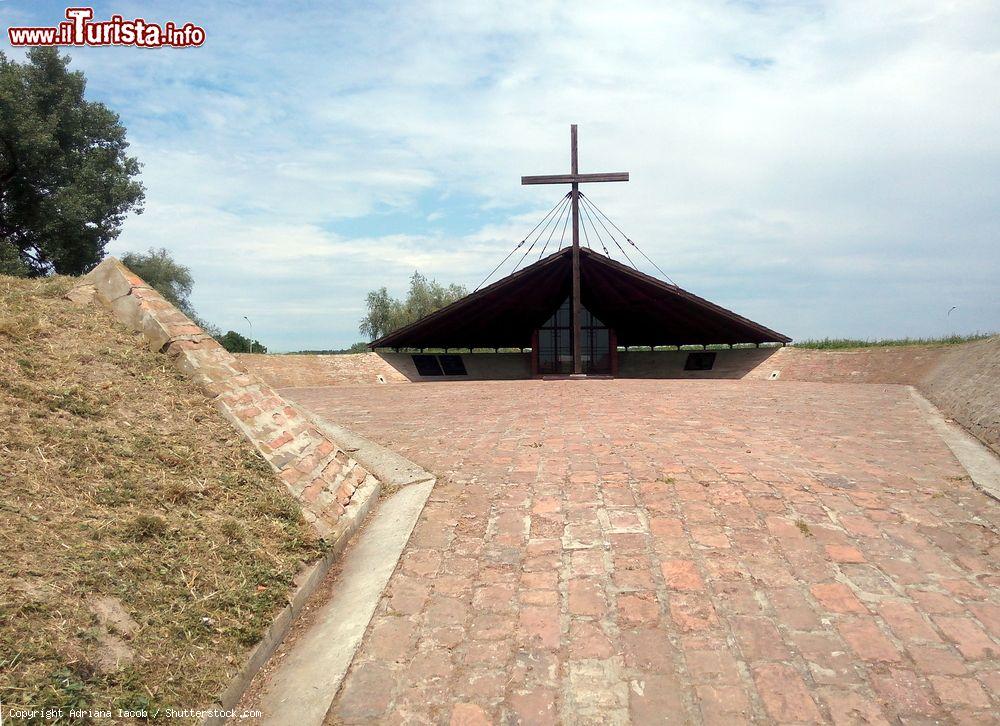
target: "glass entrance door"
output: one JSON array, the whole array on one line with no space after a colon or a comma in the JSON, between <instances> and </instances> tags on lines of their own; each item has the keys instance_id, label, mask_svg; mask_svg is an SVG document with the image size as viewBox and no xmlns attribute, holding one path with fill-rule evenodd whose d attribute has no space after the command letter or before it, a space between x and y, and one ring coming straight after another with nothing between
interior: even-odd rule
<instances>
[{"instance_id":1,"label":"glass entrance door","mask_svg":"<svg viewBox=\"0 0 1000 726\"><path fill-rule=\"evenodd\" d=\"M568 374L573 372L572 333L571 322L570 303L568 298L538 331L538 372L542 374Z\"/></svg>"},{"instance_id":2,"label":"glass entrance door","mask_svg":"<svg viewBox=\"0 0 1000 726\"><path fill-rule=\"evenodd\" d=\"M573 372L572 327L571 323L570 300L567 298L554 314L538 331L538 374L568 374ZM581 355L583 372L590 374L610 374L612 365L611 338L609 329L585 308L581 307Z\"/></svg>"}]
</instances>

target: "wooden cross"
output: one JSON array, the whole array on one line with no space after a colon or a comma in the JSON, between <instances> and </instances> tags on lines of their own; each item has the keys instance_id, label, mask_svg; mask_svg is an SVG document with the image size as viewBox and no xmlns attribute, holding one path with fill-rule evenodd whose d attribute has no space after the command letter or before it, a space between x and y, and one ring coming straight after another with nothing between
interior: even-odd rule
<instances>
[{"instance_id":1,"label":"wooden cross","mask_svg":"<svg viewBox=\"0 0 1000 726\"><path fill-rule=\"evenodd\" d=\"M577 124L572 124L571 129L571 173L560 175L521 176L522 185L571 183L572 187L571 195L572 213L572 295L573 367L574 374L582 374L581 337L580 323L581 317L579 242L579 184L590 182L606 182L629 181L629 172L579 174L578 163Z\"/></svg>"}]
</instances>

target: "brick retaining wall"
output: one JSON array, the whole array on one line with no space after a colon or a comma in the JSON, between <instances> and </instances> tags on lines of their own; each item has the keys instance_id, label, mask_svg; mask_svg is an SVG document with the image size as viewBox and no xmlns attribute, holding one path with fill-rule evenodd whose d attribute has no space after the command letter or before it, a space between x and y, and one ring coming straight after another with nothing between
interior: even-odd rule
<instances>
[{"instance_id":1,"label":"brick retaining wall","mask_svg":"<svg viewBox=\"0 0 1000 726\"><path fill-rule=\"evenodd\" d=\"M231 354L186 316L115 258L109 257L79 281L66 297L83 305L95 297L111 309L124 324L145 336L152 350L166 354L177 369L192 379L215 403L219 410L254 444L302 506L303 514L321 536L331 541L337 541L349 525L343 516L346 510L357 511L362 503L353 501L355 491L364 483L372 484L375 478L314 425L299 409L276 393L274 389L251 373Z\"/></svg>"},{"instance_id":2,"label":"brick retaining wall","mask_svg":"<svg viewBox=\"0 0 1000 726\"><path fill-rule=\"evenodd\" d=\"M963 426L995 451L1000 453L1000 335L983 340L948 346L904 346L842 350L819 350L788 347L781 349L747 375L747 379L767 379L773 371L778 371L781 380L840 383L902 384L914 386L933 402L944 414Z\"/></svg>"},{"instance_id":3,"label":"brick retaining wall","mask_svg":"<svg viewBox=\"0 0 1000 726\"><path fill-rule=\"evenodd\" d=\"M842 382L896 384L915 384L937 366L948 348L944 346L899 346L893 347L828 350L786 347L775 350L774 355L747 375L748 379L767 379L772 371L780 371L780 380L789 380L838 383Z\"/></svg>"},{"instance_id":4,"label":"brick retaining wall","mask_svg":"<svg viewBox=\"0 0 1000 726\"><path fill-rule=\"evenodd\" d=\"M1000 335L991 338L948 348L943 352L937 365L920 380L916 385L939 409L959 423L998 453L1000 453Z\"/></svg>"},{"instance_id":5,"label":"brick retaining wall","mask_svg":"<svg viewBox=\"0 0 1000 726\"><path fill-rule=\"evenodd\" d=\"M423 381L520 379L530 377L530 353L486 353L460 354L467 369L467 376L443 376L427 377L419 375L410 354L388 352L368 353L321 355L317 354L281 355L240 354L238 358L249 370L276 388L394 384Z\"/></svg>"},{"instance_id":6,"label":"brick retaining wall","mask_svg":"<svg viewBox=\"0 0 1000 726\"><path fill-rule=\"evenodd\" d=\"M236 357L247 369L275 388L329 386L406 383L409 379L375 353L322 355L314 354L290 355L240 354Z\"/></svg>"}]
</instances>

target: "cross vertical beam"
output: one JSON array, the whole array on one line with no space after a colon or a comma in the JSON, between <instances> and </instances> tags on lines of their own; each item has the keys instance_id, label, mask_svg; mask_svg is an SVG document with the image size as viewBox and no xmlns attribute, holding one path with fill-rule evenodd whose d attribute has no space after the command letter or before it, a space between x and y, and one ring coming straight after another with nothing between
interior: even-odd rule
<instances>
[{"instance_id":1,"label":"cross vertical beam","mask_svg":"<svg viewBox=\"0 0 1000 726\"><path fill-rule=\"evenodd\" d=\"M573 364L573 374L582 374L581 331L582 303L581 298L579 227L579 183L629 181L629 172L580 174L578 168L577 124L571 124L571 173L567 175L521 176L522 185L571 183L572 235L572 288L571 313Z\"/></svg>"},{"instance_id":2,"label":"cross vertical beam","mask_svg":"<svg viewBox=\"0 0 1000 726\"><path fill-rule=\"evenodd\" d=\"M579 231L579 182L573 182L571 194L572 214L572 300L571 304L572 324L573 372L577 374L582 374L581 335L581 301ZM577 124L571 124L571 172L574 176L578 174L578 143Z\"/></svg>"}]
</instances>

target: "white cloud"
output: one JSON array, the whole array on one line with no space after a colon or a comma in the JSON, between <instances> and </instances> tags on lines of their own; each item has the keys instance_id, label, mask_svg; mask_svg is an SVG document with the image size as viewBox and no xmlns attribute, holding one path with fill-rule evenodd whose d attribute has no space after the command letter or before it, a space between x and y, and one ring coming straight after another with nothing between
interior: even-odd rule
<instances>
[{"instance_id":1,"label":"white cloud","mask_svg":"<svg viewBox=\"0 0 1000 726\"><path fill-rule=\"evenodd\" d=\"M704 3L457 3L425 2L370 6L303 6L284 14L279 4L170 4L171 18L199 21L209 32L205 47L186 51L74 50L75 63L86 70L93 91L124 115L149 187L146 215L130 221L115 250L165 245L195 269L197 305L225 326L251 308L262 339L278 348L341 346L352 342L365 290L385 284L400 292L413 269L473 287L557 199L561 189L518 186L520 174L568 171L568 123L580 123L582 170L630 170L632 182L585 189L677 282L793 336L926 334L999 327L1000 209L1000 5L983 0L944 4L935 0ZM163 16L163 5L132 2L114 8L127 15ZM956 304L963 313L946 320L937 311Z\"/></svg>"}]
</instances>

